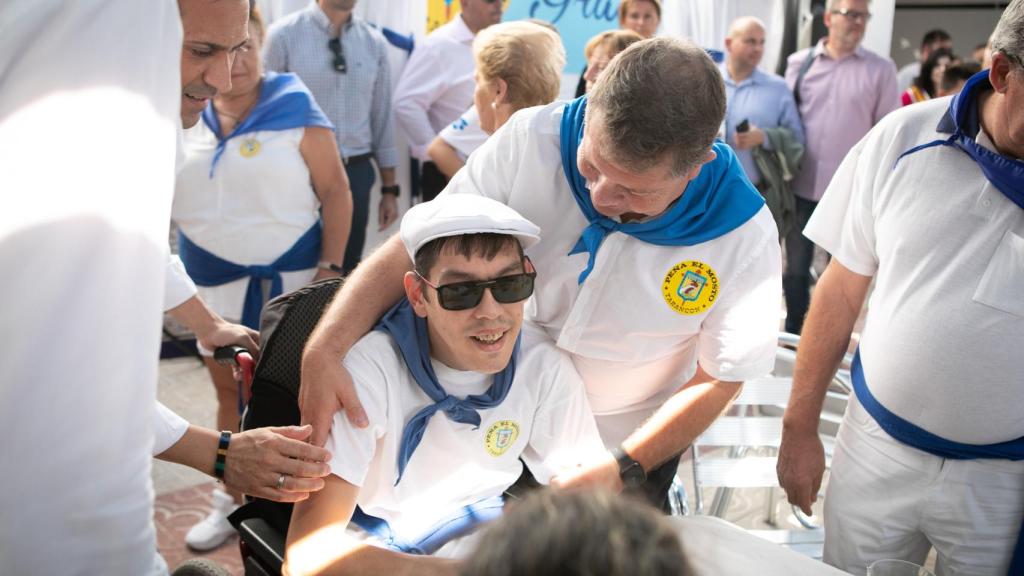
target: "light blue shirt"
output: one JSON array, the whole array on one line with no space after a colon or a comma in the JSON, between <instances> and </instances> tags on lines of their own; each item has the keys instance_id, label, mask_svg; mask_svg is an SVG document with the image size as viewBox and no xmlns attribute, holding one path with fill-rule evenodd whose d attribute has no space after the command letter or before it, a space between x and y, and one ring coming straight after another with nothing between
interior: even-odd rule
<instances>
[{"instance_id":1,"label":"light blue shirt","mask_svg":"<svg viewBox=\"0 0 1024 576\"><path fill-rule=\"evenodd\" d=\"M724 64L721 69L726 88L727 108L725 123L725 138L727 143L733 147L747 176L754 185L761 183L761 175L756 166L751 149L741 150L735 147L735 127L745 119L758 128L784 127L789 129L800 142L806 144L803 128L792 93L781 77L768 74L755 68L751 75L737 84L731 79L727 68ZM767 139L762 147L772 149Z\"/></svg>"},{"instance_id":2,"label":"light blue shirt","mask_svg":"<svg viewBox=\"0 0 1024 576\"><path fill-rule=\"evenodd\" d=\"M348 69L344 74L335 71L332 64L334 57L327 45L331 38L328 18L316 3L311 3L306 9L292 14L274 23L269 29L264 49L264 65L267 70L296 73L313 94L318 104L335 126L337 142L341 155L347 157L373 152L381 169L397 166L398 155L394 140L394 123L391 105L391 83L386 41L380 31L365 21L354 16L342 27L341 42Z\"/></svg>"}]
</instances>

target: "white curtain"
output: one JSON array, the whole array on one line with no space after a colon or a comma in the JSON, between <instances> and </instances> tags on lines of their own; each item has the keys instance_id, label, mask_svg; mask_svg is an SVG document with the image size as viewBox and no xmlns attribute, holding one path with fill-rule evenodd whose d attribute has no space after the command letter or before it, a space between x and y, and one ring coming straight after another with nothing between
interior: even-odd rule
<instances>
[{"instance_id":1,"label":"white curtain","mask_svg":"<svg viewBox=\"0 0 1024 576\"><path fill-rule=\"evenodd\" d=\"M765 52L760 68L767 72L774 72L782 40L783 16L784 1L780 0L669 0L663 3L663 17L659 34L670 36L688 38L704 48L710 48L724 51L724 42L730 25L735 19L745 16L754 16L764 21L767 29Z\"/></svg>"}]
</instances>

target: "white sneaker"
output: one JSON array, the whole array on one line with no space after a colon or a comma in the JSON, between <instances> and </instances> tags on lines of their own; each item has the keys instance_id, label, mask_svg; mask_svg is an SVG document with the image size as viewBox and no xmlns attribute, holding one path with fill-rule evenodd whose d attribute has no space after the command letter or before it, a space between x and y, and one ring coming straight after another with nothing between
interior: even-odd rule
<instances>
[{"instance_id":1,"label":"white sneaker","mask_svg":"<svg viewBox=\"0 0 1024 576\"><path fill-rule=\"evenodd\" d=\"M231 496L218 487L213 492L213 506L208 516L190 529L184 538L188 547L198 551L206 551L214 549L225 543L236 531L226 518L239 507Z\"/></svg>"}]
</instances>

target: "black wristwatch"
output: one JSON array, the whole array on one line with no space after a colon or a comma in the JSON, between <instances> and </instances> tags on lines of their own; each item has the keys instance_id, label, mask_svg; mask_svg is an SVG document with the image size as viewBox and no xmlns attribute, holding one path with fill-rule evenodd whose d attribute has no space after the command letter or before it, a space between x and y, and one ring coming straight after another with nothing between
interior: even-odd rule
<instances>
[{"instance_id":1,"label":"black wristwatch","mask_svg":"<svg viewBox=\"0 0 1024 576\"><path fill-rule=\"evenodd\" d=\"M618 463L620 473L620 477L627 488L635 488L643 484L647 480L647 475L641 464L628 455L621 446L611 449L611 453Z\"/></svg>"},{"instance_id":2,"label":"black wristwatch","mask_svg":"<svg viewBox=\"0 0 1024 576\"><path fill-rule=\"evenodd\" d=\"M400 186L396 184L395 185L383 186L381 188L381 194L391 194L397 197L400 195Z\"/></svg>"}]
</instances>

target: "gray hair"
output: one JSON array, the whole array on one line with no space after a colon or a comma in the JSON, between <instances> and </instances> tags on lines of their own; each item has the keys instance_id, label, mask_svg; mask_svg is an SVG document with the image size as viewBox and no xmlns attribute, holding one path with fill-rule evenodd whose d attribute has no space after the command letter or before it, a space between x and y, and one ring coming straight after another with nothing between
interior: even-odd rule
<instances>
[{"instance_id":1,"label":"gray hair","mask_svg":"<svg viewBox=\"0 0 1024 576\"><path fill-rule=\"evenodd\" d=\"M991 51L1004 53L1019 66L1024 67L1024 0L1013 0L1004 10L998 22L991 38Z\"/></svg>"},{"instance_id":2,"label":"gray hair","mask_svg":"<svg viewBox=\"0 0 1024 576\"><path fill-rule=\"evenodd\" d=\"M589 108L600 115L609 145L603 152L614 162L627 169L644 171L663 161L670 153L672 177L680 177L702 163L715 139L726 112L726 99L724 83L718 68L703 49L689 41L662 37L634 43L614 58L597 81L589 96Z\"/></svg>"},{"instance_id":3,"label":"gray hair","mask_svg":"<svg viewBox=\"0 0 1024 576\"><path fill-rule=\"evenodd\" d=\"M461 569L462 576L588 576L598 574L605 576L689 576L693 573L684 557L679 537L668 520L644 501L606 492L537 490L521 502L509 507L506 514L483 532L473 552Z\"/></svg>"}]
</instances>

